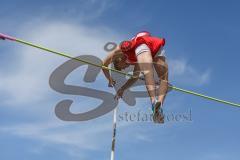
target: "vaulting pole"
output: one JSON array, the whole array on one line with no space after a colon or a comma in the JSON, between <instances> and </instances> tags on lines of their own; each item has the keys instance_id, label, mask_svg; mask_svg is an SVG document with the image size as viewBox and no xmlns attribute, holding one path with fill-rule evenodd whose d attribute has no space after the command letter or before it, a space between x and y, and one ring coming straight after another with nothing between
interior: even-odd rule
<instances>
[{"instance_id":1,"label":"vaulting pole","mask_svg":"<svg viewBox=\"0 0 240 160\"><path fill-rule=\"evenodd\" d=\"M0 32L0 39L13 41L26 45L43 50L49 52L68 58L88 64L98 67L106 69L129 77L134 78L133 75L120 71L116 70L112 68L109 68L100 64L96 64L92 62L87 61L77 58L73 57L68 54L62 52L58 52L41 46L39 45L34 44L30 42L25 41L20 39L15 38L8 35L2 34ZM193 95L204 98L205 99L218 102L236 107L240 108L240 104L235 103L223 100L208 96L198 93L173 86L169 84L169 86L168 87L173 90ZM145 80L141 77L138 77L142 80Z\"/></svg>"},{"instance_id":2,"label":"vaulting pole","mask_svg":"<svg viewBox=\"0 0 240 160\"><path fill-rule=\"evenodd\" d=\"M117 107L116 107L113 112L113 133L112 140L111 155L111 160L114 160L115 158L115 148L116 138L117 124Z\"/></svg>"}]
</instances>

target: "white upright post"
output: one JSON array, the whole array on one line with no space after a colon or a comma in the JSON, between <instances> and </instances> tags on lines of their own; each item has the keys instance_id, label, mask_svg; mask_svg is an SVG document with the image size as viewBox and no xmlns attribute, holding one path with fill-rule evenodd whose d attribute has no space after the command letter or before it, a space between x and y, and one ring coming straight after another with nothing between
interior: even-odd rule
<instances>
[{"instance_id":1,"label":"white upright post","mask_svg":"<svg viewBox=\"0 0 240 160\"><path fill-rule=\"evenodd\" d=\"M116 135L117 121L117 106L114 110L113 115L113 130L112 145L111 156L111 160L114 160L115 158L115 145Z\"/></svg>"}]
</instances>

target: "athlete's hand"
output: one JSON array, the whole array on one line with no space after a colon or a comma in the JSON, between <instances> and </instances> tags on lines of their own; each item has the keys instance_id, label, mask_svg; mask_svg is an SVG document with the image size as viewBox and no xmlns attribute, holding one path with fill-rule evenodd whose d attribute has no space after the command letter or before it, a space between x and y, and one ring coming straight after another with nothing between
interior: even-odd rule
<instances>
[{"instance_id":1,"label":"athlete's hand","mask_svg":"<svg viewBox=\"0 0 240 160\"><path fill-rule=\"evenodd\" d=\"M114 99L118 100L118 99L122 98L124 91L124 89L120 88L117 92L114 98Z\"/></svg>"},{"instance_id":2,"label":"athlete's hand","mask_svg":"<svg viewBox=\"0 0 240 160\"><path fill-rule=\"evenodd\" d=\"M110 77L108 87L112 87L115 86L116 82L116 81L111 78Z\"/></svg>"}]
</instances>

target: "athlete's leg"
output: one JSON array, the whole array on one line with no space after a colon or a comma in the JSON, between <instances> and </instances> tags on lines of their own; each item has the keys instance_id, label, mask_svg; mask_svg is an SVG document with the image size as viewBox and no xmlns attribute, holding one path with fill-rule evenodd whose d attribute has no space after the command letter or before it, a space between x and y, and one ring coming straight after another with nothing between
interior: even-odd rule
<instances>
[{"instance_id":1,"label":"athlete's leg","mask_svg":"<svg viewBox=\"0 0 240 160\"><path fill-rule=\"evenodd\" d=\"M154 67L156 71L159 78L159 86L156 92L158 98L158 102L159 101L163 103L167 93L168 89L168 64L166 62L165 57L161 56L162 57L154 57Z\"/></svg>"},{"instance_id":2,"label":"athlete's leg","mask_svg":"<svg viewBox=\"0 0 240 160\"><path fill-rule=\"evenodd\" d=\"M140 71L144 74L146 87L152 103L155 101L155 86L153 64L153 59L149 48L148 47L144 49L144 46L143 49L139 49L139 47L136 49L137 59L140 69Z\"/></svg>"}]
</instances>

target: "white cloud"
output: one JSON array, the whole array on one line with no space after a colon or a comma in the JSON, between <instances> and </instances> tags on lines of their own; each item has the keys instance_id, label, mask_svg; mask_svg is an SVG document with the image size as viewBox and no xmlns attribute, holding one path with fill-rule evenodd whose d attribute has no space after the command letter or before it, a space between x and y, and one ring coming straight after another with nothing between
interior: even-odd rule
<instances>
[{"instance_id":1,"label":"white cloud","mask_svg":"<svg viewBox=\"0 0 240 160\"><path fill-rule=\"evenodd\" d=\"M1 77L1 82L0 91L6 93L10 98L3 100L8 104L14 104L18 105L23 104L45 100L48 98L49 87L48 86L48 80L51 73L55 68L65 61L67 61L67 59L50 53L26 46L18 46L13 44L13 47L16 46L16 50L18 55L22 58L15 61L21 65L15 69L14 74L7 74ZM113 40L117 41L115 33L106 28L102 27L93 28L71 24L67 24L63 22L41 22L41 25L35 28L30 24L22 30L23 37L28 40L37 44L41 44L50 48L54 48L56 50L69 52L73 56L77 56L85 54L91 54L96 56L102 59L107 53L102 49L106 42ZM29 31L28 27L29 28L34 28L33 30ZM0 73L2 76L5 73Z\"/></svg>"},{"instance_id":2,"label":"white cloud","mask_svg":"<svg viewBox=\"0 0 240 160\"><path fill-rule=\"evenodd\" d=\"M99 143L103 140L98 138L101 137L107 140L111 141L111 137L105 137L106 133L111 131L112 124L107 121L104 123L96 123L93 128L89 127L90 123L86 124L77 125L77 123L71 124L73 123L61 123L57 121L49 123L50 122L19 124L10 126L0 127L1 132L13 135L22 137L27 139L31 139L39 142L43 144L44 143L49 145L53 144L56 145L60 145L61 147L66 146L79 149L96 150L101 150L101 145L105 144L107 143Z\"/></svg>"},{"instance_id":3,"label":"white cloud","mask_svg":"<svg viewBox=\"0 0 240 160\"><path fill-rule=\"evenodd\" d=\"M29 140L37 141L40 144L37 146L32 148L31 152L38 154L44 153L44 148L40 147L43 145L47 147L48 146L53 146L57 149L67 153L72 157L76 157L83 158L84 155L84 159L89 158L90 155L85 155L86 152L104 151L108 148L110 152L110 148L112 137L112 116L105 116L105 118L100 119L81 123L77 122L65 122L53 120L52 121L38 122L21 123L14 125L0 126L0 133L8 134L8 135L20 137ZM133 123L122 123L118 125L118 130L126 129L124 128L129 126L134 124ZM127 140L127 135L126 137L122 137Z\"/></svg>"},{"instance_id":4,"label":"white cloud","mask_svg":"<svg viewBox=\"0 0 240 160\"><path fill-rule=\"evenodd\" d=\"M200 71L196 69L192 66L184 59L170 59L169 61L169 65L170 79L179 84L184 84L196 86L200 86L205 84L209 82L210 80L211 74L211 70L209 69L204 70L206 71Z\"/></svg>"},{"instance_id":5,"label":"white cloud","mask_svg":"<svg viewBox=\"0 0 240 160\"><path fill-rule=\"evenodd\" d=\"M197 160L218 160L233 159L237 159L234 157L238 157L233 154L229 155L227 151L225 152L218 151L212 150L214 151L210 150L208 150L206 151L205 149L205 152L198 156L196 157L198 157Z\"/></svg>"},{"instance_id":6,"label":"white cloud","mask_svg":"<svg viewBox=\"0 0 240 160\"><path fill-rule=\"evenodd\" d=\"M147 142L153 142L153 139L149 136L147 134L143 134L139 133L135 135L136 139L140 141Z\"/></svg>"},{"instance_id":7,"label":"white cloud","mask_svg":"<svg viewBox=\"0 0 240 160\"><path fill-rule=\"evenodd\" d=\"M3 126L2 125L0 131L9 134L39 141L48 144L59 145L63 147L66 145L70 148L66 151L71 155L79 155L79 153L84 154L82 151L75 149L91 150L100 149L105 145L111 143L111 137L106 137L106 132L111 136L112 126L111 121L108 116L104 121L99 120L96 122L91 121L83 123L80 125L69 125L69 122L65 123L61 121L56 121L56 117L53 118L53 106L46 105L45 101L53 105L52 101L56 98L51 94L48 82L49 77L52 71L68 59L39 50L28 46L24 46L17 44L12 44L13 49L20 58L15 60L16 66L12 73L0 72L1 78L0 89L0 93L4 93L4 98L1 102L1 107L6 106L9 108L11 106L16 106L16 112L20 111L17 108L26 109L25 116L29 113L29 118L35 115L35 117L40 122L30 122L26 124L20 123ZM98 26L91 27L72 23L66 23L52 20L53 21L31 22L22 27L19 31L20 32L19 37L34 43L49 47L59 51L64 51L74 56L84 55L85 54L94 55L100 58L105 57L107 53L102 49L106 42L111 41L118 41L120 36L107 28ZM35 148L33 152L42 151ZM10 108L13 113L15 108ZM88 126L93 126L92 128Z\"/></svg>"}]
</instances>

